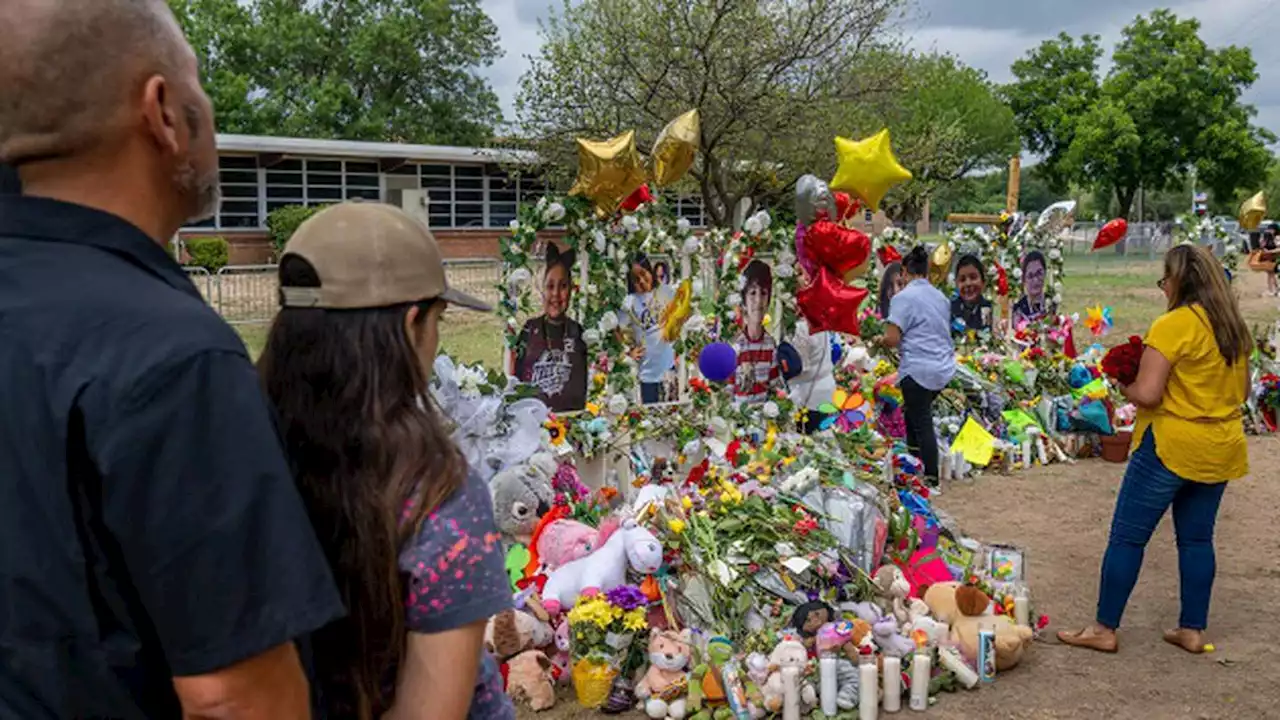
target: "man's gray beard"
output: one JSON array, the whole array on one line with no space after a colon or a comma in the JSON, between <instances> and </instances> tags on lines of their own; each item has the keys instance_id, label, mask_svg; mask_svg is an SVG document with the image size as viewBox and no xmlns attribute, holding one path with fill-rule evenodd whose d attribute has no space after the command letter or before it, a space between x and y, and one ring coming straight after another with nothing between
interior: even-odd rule
<instances>
[{"instance_id":1,"label":"man's gray beard","mask_svg":"<svg viewBox=\"0 0 1280 720\"><path fill-rule=\"evenodd\" d=\"M214 216L220 208L221 197L218 172L216 169L203 177L199 177L190 156L184 160L175 173L174 183L185 198L192 198L195 208L184 224L192 224Z\"/></svg>"}]
</instances>

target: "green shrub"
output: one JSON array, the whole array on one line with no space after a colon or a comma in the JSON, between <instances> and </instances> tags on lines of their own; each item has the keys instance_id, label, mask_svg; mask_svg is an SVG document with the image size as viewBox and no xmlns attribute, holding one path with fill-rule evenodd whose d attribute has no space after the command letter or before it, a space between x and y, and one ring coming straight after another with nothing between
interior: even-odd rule
<instances>
[{"instance_id":1,"label":"green shrub","mask_svg":"<svg viewBox=\"0 0 1280 720\"><path fill-rule=\"evenodd\" d=\"M267 225L277 257L282 252L285 245L300 225L323 208L325 206L286 206L273 211L267 215Z\"/></svg>"},{"instance_id":2,"label":"green shrub","mask_svg":"<svg viewBox=\"0 0 1280 720\"><path fill-rule=\"evenodd\" d=\"M201 267L214 274L229 263L229 244L223 237L199 237L186 240L185 244L189 260L188 265Z\"/></svg>"}]
</instances>

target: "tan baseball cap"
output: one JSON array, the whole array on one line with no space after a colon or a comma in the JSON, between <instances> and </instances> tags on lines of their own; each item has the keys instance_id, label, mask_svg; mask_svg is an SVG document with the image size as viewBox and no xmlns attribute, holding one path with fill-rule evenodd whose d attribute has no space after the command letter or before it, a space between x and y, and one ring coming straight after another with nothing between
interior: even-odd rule
<instances>
[{"instance_id":1,"label":"tan baseball cap","mask_svg":"<svg viewBox=\"0 0 1280 720\"><path fill-rule=\"evenodd\" d=\"M285 247L284 257L295 256L308 262L319 277L321 287L281 287L281 306L296 308L357 309L385 307L440 298L451 304L483 312L493 310L487 303L449 287L442 255L434 237L424 224L399 208L377 202L345 202L324 209L301 224Z\"/></svg>"}]
</instances>

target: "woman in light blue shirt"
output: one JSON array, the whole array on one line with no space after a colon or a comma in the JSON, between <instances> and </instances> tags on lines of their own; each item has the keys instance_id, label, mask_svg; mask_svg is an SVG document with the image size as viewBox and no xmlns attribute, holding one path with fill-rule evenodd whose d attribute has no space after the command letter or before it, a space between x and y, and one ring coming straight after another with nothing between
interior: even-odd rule
<instances>
[{"instance_id":1,"label":"woman in light blue shirt","mask_svg":"<svg viewBox=\"0 0 1280 720\"><path fill-rule=\"evenodd\" d=\"M950 302L928 280L929 254L925 246L916 246L902 260L906 286L891 299L883 343L889 347L898 347L900 351L899 384L902 391L908 446L923 462L927 482L936 486L938 479L939 453L932 415L932 404L937 395L951 380L955 372L955 351L950 330Z\"/></svg>"}]
</instances>

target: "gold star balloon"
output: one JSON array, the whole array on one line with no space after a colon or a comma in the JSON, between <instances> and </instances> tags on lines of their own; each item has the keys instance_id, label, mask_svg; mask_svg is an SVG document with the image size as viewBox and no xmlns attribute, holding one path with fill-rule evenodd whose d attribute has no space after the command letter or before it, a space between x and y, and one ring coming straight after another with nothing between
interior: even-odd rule
<instances>
[{"instance_id":1,"label":"gold star balloon","mask_svg":"<svg viewBox=\"0 0 1280 720\"><path fill-rule=\"evenodd\" d=\"M1265 194L1260 192L1245 201L1241 206L1239 219L1241 228L1247 231L1257 230L1268 211Z\"/></svg>"},{"instance_id":2,"label":"gold star balloon","mask_svg":"<svg viewBox=\"0 0 1280 720\"><path fill-rule=\"evenodd\" d=\"M621 202L645 182L646 174L642 159L636 148L634 131L630 131L606 141L577 139L579 158L579 174L570 194L585 196L594 203L598 211L608 215L616 210Z\"/></svg>"},{"instance_id":3,"label":"gold star balloon","mask_svg":"<svg viewBox=\"0 0 1280 720\"><path fill-rule=\"evenodd\" d=\"M672 120L661 132L655 142L652 154L653 171L652 175L654 183L660 187L668 186L680 180L690 169L696 157L700 142L700 117L698 109L693 109Z\"/></svg>"},{"instance_id":4,"label":"gold star balloon","mask_svg":"<svg viewBox=\"0 0 1280 720\"><path fill-rule=\"evenodd\" d=\"M838 169L830 185L832 190L843 190L854 194L874 212L889 189L902 182L911 179L911 173L900 165L892 152L889 130L886 128L870 138L856 141L841 137L834 138L838 160Z\"/></svg>"}]
</instances>

